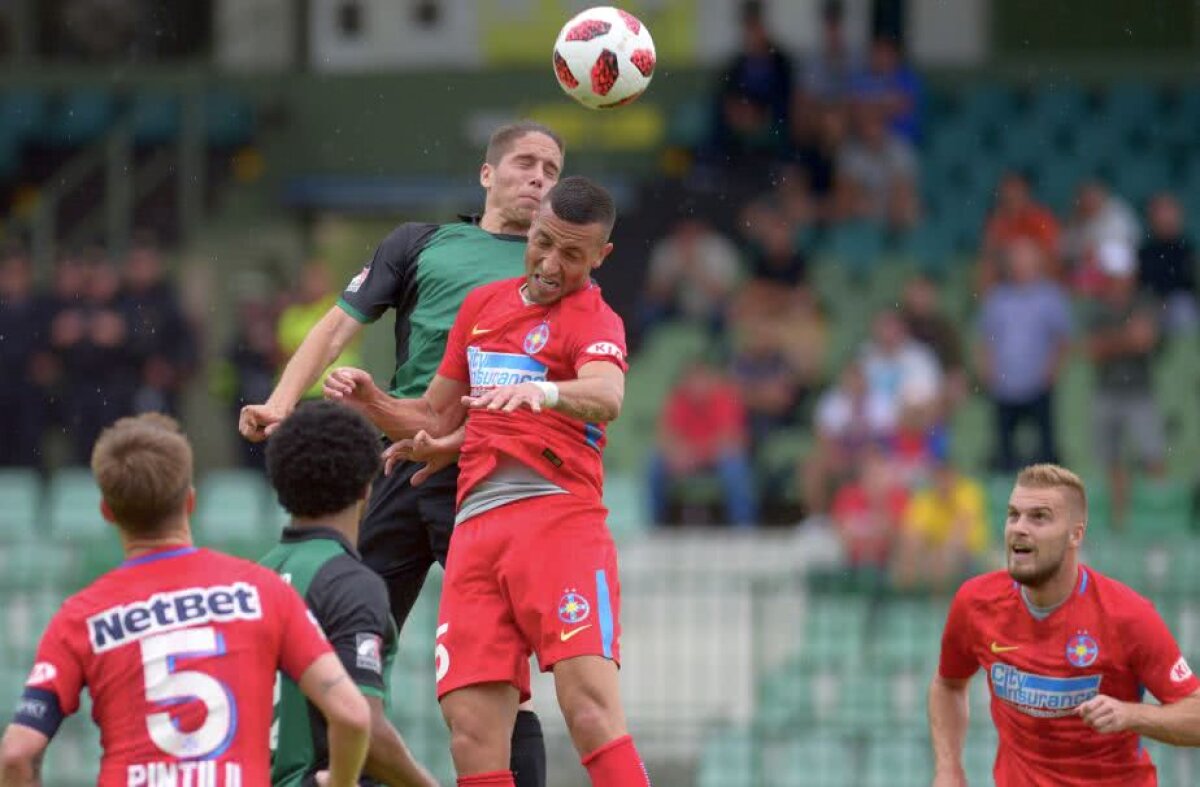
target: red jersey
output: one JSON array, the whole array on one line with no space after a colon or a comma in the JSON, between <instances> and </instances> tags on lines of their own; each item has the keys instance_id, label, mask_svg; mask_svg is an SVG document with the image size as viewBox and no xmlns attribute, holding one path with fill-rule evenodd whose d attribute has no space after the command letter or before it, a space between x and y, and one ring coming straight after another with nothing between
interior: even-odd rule
<instances>
[{"instance_id":1,"label":"red jersey","mask_svg":"<svg viewBox=\"0 0 1200 787\"><path fill-rule=\"evenodd\" d=\"M1200 687L1167 627L1150 602L1126 586L1081 565L1076 591L1041 621L1032 616L1015 581L1004 571L991 572L966 582L954 597L943 634L939 674L947 679L966 679L983 665L992 694L991 711L1000 738L993 776L1000 787L1038 785L1137 787L1157 784L1156 770L1135 733L1101 734L1088 727L1074 712L1079 705L1100 693L1125 702L1139 702L1146 688L1163 704L1175 702L1197 691Z\"/></svg>"},{"instance_id":2,"label":"red jersey","mask_svg":"<svg viewBox=\"0 0 1200 787\"><path fill-rule=\"evenodd\" d=\"M526 304L520 290L526 279L517 277L481 286L469 293L457 314L438 375L470 384L473 396L495 387L533 381L564 381L577 379L579 368L592 361L608 361L626 370L624 323L602 299L600 288L594 283L549 305ZM508 455L573 494L595 501L601 500L603 480L602 453L606 438L604 424L582 422L556 411L499 413L480 409L469 412L465 441L459 462L458 503L495 468L501 454Z\"/></svg>"},{"instance_id":3,"label":"red jersey","mask_svg":"<svg viewBox=\"0 0 1200 787\"><path fill-rule=\"evenodd\" d=\"M126 562L67 600L51 621L41 641L16 720L52 736L61 718L78 710L81 689L88 687L104 751L98 787L148 787L189 784L199 787L246 787L269 784L269 732L272 721L274 680L278 669L296 681L318 657L332 650L298 594L269 569L209 550L188 547L154 552Z\"/></svg>"}]
</instances>

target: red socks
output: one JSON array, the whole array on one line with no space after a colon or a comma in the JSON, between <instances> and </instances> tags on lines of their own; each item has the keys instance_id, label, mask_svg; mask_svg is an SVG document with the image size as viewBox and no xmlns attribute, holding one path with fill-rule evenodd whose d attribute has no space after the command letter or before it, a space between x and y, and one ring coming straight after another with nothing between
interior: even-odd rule
<instances>
[{"instance_id":1,"label":"red socks","mask_svg":"<svg viewBox=\"0 0 1200 787\"><path fill-rule=\"evenodd\" d=\"M458 777L457 782L458 787L515 787L512 772L507 770Z\"/></svg>"},{"instance_id":2,"label":"red socks","mask_svg":"<svg viewBox=\"0 0 1200 787\"><path fill-rule=\"evenodd\" d=\"M650 787L650 778L630 735L625 735L610 742L585 756L581 762L587 770L593 787Z\"/></svg>"}]
</instances>

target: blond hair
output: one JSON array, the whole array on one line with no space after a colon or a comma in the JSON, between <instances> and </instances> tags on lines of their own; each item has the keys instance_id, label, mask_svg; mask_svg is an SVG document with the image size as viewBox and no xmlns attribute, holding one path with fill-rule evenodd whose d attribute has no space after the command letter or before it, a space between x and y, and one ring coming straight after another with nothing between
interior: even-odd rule
<instances>
[{"instance_id":1,"label":"blond hair","mask_svg":"<svg viewBox=\"0 0 1200 787\"><path fill-rule=\"evenodd\" d=\"M119 527L132 535L153 536L173 517L182 512L192 484L193 458L191 446L176 421L165 415L150 413L134 417L121 418L103 431L94 446L91 459L91 470L103 497Z\"/></svg>"},{"instance_id":2,"label":"blond hair","mask_svg":"<svg viewBox=\"0 0 1200 787\"><path fill-rule=\"evenodd\" d=\"M1034 488L1056 488L1069 490L1068 496L1076 507L1079 517L1086 522L1087 518L1087 496L1084 482L1078 475L1065 467L1048 463L1030 465L1021 470L1016 479L1016 485Z\"/></svg>"}]
</instances>

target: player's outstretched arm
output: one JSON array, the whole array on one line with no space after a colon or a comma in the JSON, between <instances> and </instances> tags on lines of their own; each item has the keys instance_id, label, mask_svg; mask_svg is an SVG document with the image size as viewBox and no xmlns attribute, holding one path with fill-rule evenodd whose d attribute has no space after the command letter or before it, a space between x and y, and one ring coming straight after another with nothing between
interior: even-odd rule
<instances>
[{"instance_id":1,"label":"player's outstretched arm","mask_svg":"<svg viewBox=\"0 0 1200 787\"><path fill-rule=\"evenodd\" d=\"M1086 724L1101 733L1134 732L1142 736L1175 746L1200 746L1200 690L1176 702L1160 705L1124 702L1105 695L1095 697L1079 706L1077 712Z\"/></svg>"},{"instance_id":2,"label":"player's outstretched arm","mask_svg":"<svg viewBox=\"0 0 1200 787\"><path fill-rule=\"evenodd\" d=\"M465 410L459 401L468 390L467 384L436 374L425 392L420 398L406 399L393 398L376 386L369 374L361 369L342 367L331 372L324 385L324 394L327 399L340 402L358 410L393 441L409 439L422 431L435 435L450 434L461 424L465 416Z\"/></svg>"},{"instance_id":3,"label":"player's outstretched arm","mask_svg":"<svg viewBox=\"0 0 1200 787\"><path fill-rule=\"evenodd\" d=\"M464 423L454 431L444 437L436 438L423 431L419 432L411 439L406 439L395 442L385 450L383 454L385 475L390 475L396 464L402 461L423 462L422 468L415 473L410 480L411 486L419 486L432 475L457 462L465 440L466 428Z\"/></svg>"},{"instance_id":4,"label":"player's outstretched arm","mask_svg":"<svg viewBox=\"0 0 1200 787\"><path fill-rule=\"evenodd\" d=\"M494 388L477 397L464 397L463 403L473 409L486 409L495 411L512 412L525 406L537 413L544 408L551 409L582 421L597 423L611 422L618 417L623 403L624 387L624 372L617 366L606 361L593 361L583 365L579 370L577 379L552 383L532 382Z\"/></svg>"},{"instance_id":5,"label":"player's outstretched arm","mask_svg":"<svg viewBox=\"0 0 1200 787\"><path fill-rule=\"evenodd\" d=\"M335 304L309 332L286 366L276 387L265 404L243 406L239 419L239 431L243 437L253 442L264 440L292 410L303 394L338 357L362 328L361 324Z\"/></svg>"},{"instance_id":6,"label":"player's outstretched arm","mask_svg":"<svg viewBox=\"0 0 1200 787\"><path fill-rule=\"evenodd\" d=\"M304 672L299 683L299 688L324 716L327 722L330 762L328 784L332 787L356 787L368 750L371 717L367 701L348 675L337 655L331 652L318 657Z\"/></svg>"},{"instance_id":7,"label":"player's outstretched arm","mask_svg":"<svg viewBox=\"0 0 1200 787\"><path fill-rule=\"evenodd\" d=\"M10 724L6 730L0 744L0 787L41 787L40 771L43 756L50 740L45 734L20 724Z\"/></svg>"},{"instance_id":8,"label":"player's outstretched arm","mask_svg":"<svg viewBox=\"0 0 1200 787\"><path fill-rule=\"evenodd\" d=\"M386 716L382 700L374 697L367 697L371 716L370 747L363 773L390 787L438 787L438 782L413 756L400 735Z\"/></svg>"},{"instance_id":9,"label":"player's outstretched arm","mask_svg":"<svg viewBox=\"0 0 1200 787\"><path fill-rule=\"evenodd\" d=\"M931 736L935 765L933 787L966 787L967 783L962 762L962 756L969 719L967 686L969 679L948 679L936 674L931 684L928 697L928 710Z\"/></svg>"}]
</instances>

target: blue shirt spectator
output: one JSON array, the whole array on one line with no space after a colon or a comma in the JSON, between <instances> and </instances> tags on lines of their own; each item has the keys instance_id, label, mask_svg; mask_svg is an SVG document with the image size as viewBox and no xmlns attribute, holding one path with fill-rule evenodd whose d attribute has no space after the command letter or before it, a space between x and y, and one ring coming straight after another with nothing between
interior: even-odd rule
<instances>
[{"instance_id":1,"label":"blue shirt spectator","mask_svg":"<svg viewBox=\"0 0 1200 787\"><path fill-rule=\"evenodd\" d=\"M851 94L855 100L881 107L888 120L890 129L913 144L920 141L920 120L919 113L922 89L921 81L917 74L903 61L897 42L887 37L879 37L872 44L868 68L853 79L851 85Z\"/></svg>"}]
</instances>

